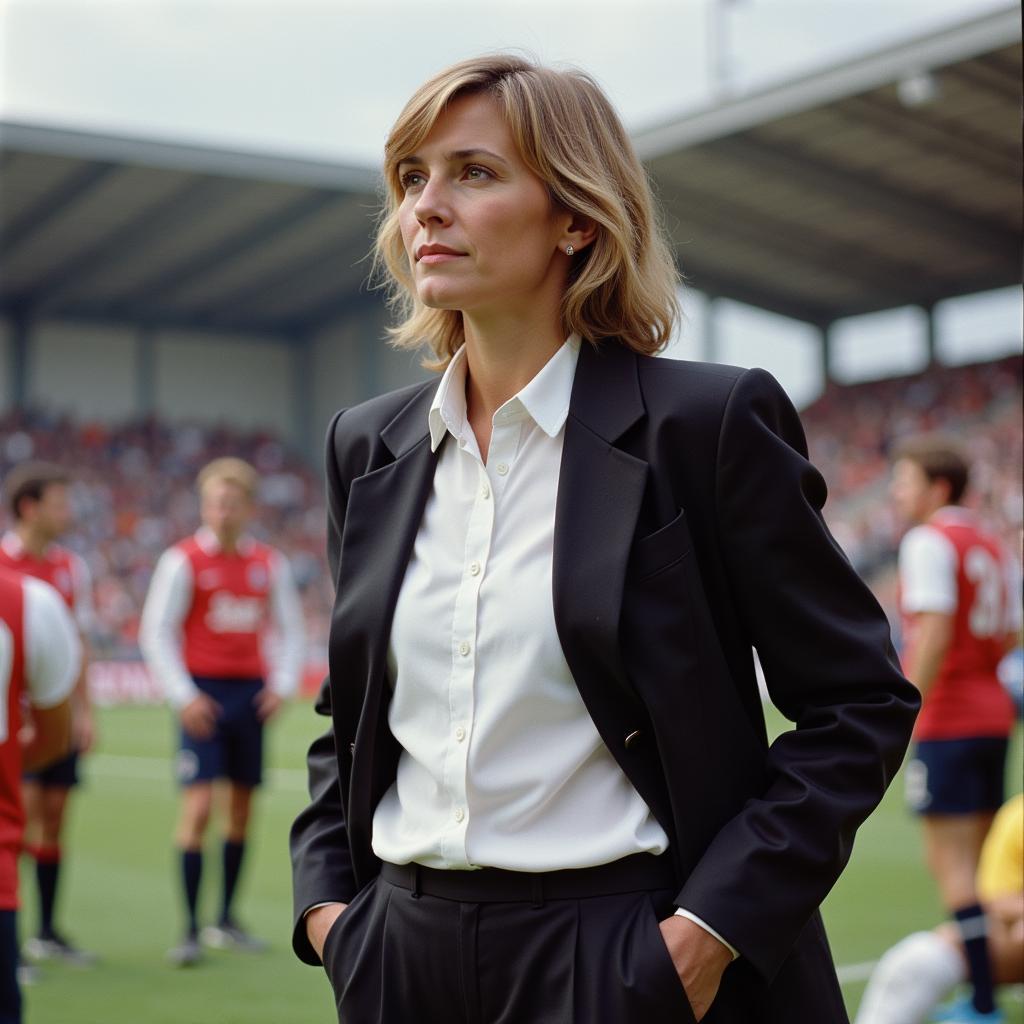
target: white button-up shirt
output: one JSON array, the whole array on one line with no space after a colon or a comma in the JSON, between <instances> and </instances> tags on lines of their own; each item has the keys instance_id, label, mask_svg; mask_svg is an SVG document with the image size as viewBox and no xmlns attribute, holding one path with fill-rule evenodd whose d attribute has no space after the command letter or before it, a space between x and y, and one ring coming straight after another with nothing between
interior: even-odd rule
<instances>
[{"instance_id":1,"label":"white button-up shirt","mask_svg":"<svg viewBox=\"0 0 1024 1024\"><path fill-rule=\"evenodd\" d=\"M388 656L393 687L388 724L402 748L396 780L375 810L372 849L382 860L448 869L490 866L526 872L601 865L638 852L663 853L668 837L604 744L579 694L556 633L552 595L552 565L555 507L565 424L580 342L571 336L530 383L495 412L488 457L485 465L466 415L466 355L460 349L443 376L429 415L432 447L441 449L433 484L395 610Z\"/></svg>"}]
</instances>

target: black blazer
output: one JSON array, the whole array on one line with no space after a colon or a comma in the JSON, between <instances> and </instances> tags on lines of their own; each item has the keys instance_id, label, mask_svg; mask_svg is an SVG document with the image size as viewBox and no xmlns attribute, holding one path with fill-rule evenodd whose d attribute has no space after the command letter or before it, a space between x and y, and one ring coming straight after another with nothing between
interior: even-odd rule
<instances>
[{"instance_id":1,"label":"black blazer","mask_svg":"<svg viewBox=\"0 0 1024 1024\"><path fill-rule=\"evenodd\" d=\"M808 460L800 419L779 385L764 371L641 357L620 345L582 346L565 430L554 534L553 592L556 627L572 674L604 742L669 836L680 889L677 902L705 920L742 953L728 969L707 1022L821 1024L847 1020L817 908L849 859L855 830L876 805L901 763L920 698L898 669L884 615L827 530L819 513L827 495L823 479ZM328 554L337 592L330 633L329 670L317 707L334 722L308 753L311 801L292 827L296 952L306 962L317 963L301 915L318 901L349 901L380 869L370 844L373 811L395 776L399 751L387 725L386 652L393 611L435 470L426 416L437 384L431 380L369 401L334 417L327 436ZM797 727L768 746L751 648L757 647L773 702Z\"/></svg>"}]
</instances>

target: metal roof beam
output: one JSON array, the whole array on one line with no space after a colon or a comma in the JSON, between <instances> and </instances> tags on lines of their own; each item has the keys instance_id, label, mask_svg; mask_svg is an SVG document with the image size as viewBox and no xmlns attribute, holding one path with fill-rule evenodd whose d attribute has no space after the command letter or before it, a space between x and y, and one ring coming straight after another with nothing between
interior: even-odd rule
<instances>
[{"instance_id":1,"label":"metal roof beam","mask_svg":"<svg viewBox=\"0 0 1024 1024\"><path fill-rule=\"evenodd\" d=\"M708 108L691 113L631 134L638 154L645 160L745 131L756 126L890 84L923 69L939 69L1021 40L1020 5L1014 3L982 16L909 42L903 41L878 52Z\"/></svg>"},{"instance_id":2,"label":"metal roof beam","mask_svg":"<svg viewBox=\"0 0 1024 1024\"><path fill-rule=\"evenodd\" d=\"M296 332L308 333L328 326L338 318L357 309L383 308L383 300L375 298L363 289L339 299L334 297L330 302L322 304L307 315L295 318L291 322L291 329Z\"/></svg>"},{"instance_id":3,"label":"metal roof beam","mask_svg":"<svg viewBox=\"0 0 1024 1024\"><path fill-rule=\"evenodd\" d=\"M741 279L729 273L707 266L702 266L699 256L693 260L688 259L685 267L680 266L680 272L685 275L685 284L714 298L727 299L778 314L799 321L811 323L824 323L833 318L834 312L825 304L804 302L775 290L765 289L755 282Z\"/></svg>"},{"instance_id":4,"label":"metal roof beam","mask_svg":"<svg viewBox=\"0 0 1024 1024\"><path fill-rule=\"evenodd\" d=\"M302 279L312 271L322 268L325 262L335 260L344 255L345 249L343 245L333 244L326 248L319 250L301 262L273 272L254 279L224 296L207 301L201 308L215 320L230 315L232 310L257 306L260 299L283 288L287 288L290 282ZM359 285L347 291L359 291Z\"/></svg>"},{"instance_id":5,"label":"metal roof beam","mask_svg":"<svg viewBox=\"0 0 1024 1024\"><path fill-rule=\"evenodd\" d=\"M941 152L962 161L977 165L994 174L1017 182L1020 176L1019 147L1001 146L988 135L972 131L964 125L956 125L952 131L948 124L929 120L886 100L877 94L840 101L833 109L854 123L863 124L910 139L932 152Z\"/></svg>"},{"instance_id":6,"label":"metal roof beam","mask_svg":"<svg viewBox=\"0 0 1024 1024\"><path fill-rule=\"evenodd\" d=\"M710 151L724 155L747 167L757 166L767 174L802 183L811 189L842 197L853 205L860 205L881 211L909 228L930 233L937 230L960 243L966 242L999 261L1018 258L1019 238L1017 233L993 223L924 200L920 196L860 175L802 153L797 153L746 135L741 139L722 139L708 145Z\"/></svg>"},{"instance_id":7,"label":"metal roof beam","mask_svg":"<svg viewBox=\"0 0 1024 1024\"><path fill-rule=\"evenodd\" d=\"M256 151L217 149L201 145L38 126L12 121L0 121L0 148L109 163L177 170L228 177L235 179L268 181L328 189L344 193L374 193L380 181L379 171L375 168L346 165L320 160L292 158Z\"/></svg>"},{"instance_id":8,"label":"metal roof beam","mask_svg":"<svg viewBox=\"0 0 1024 1024\"><path fill-rule=\"evenodd\" d=\"M5 228L0 223L0 248L5 258L9 258L13 250L27 238L55 220L103 180L117 169L115 165L107 162L88 163L72 172L54 187L46 192L28 211Z\"/></svg>"},{"instance_id":9,"label":"metal roof beam","mask_svg":"<svg viewBox=\"0 0 1024 1024\"><path fill-rule=\"evenodd\" d=\"M43 310L58 306L63 296L103 271L108 264L123 259L133 246L143 248L147 239L173 228L188 220L197 218L235 193L235 184L223 178L202 177L192 179L141 216L130 221L90 246L55 266L51 272L32 286L33 303Z\"/></svg>"},{"instance_id":10,"label":"metal roof beam","mask_svg":"<svg viewBox=\"0 0 1024 1024\"><path fill-rule=\"evenodd\" d=\"M205 319L154 310L148 307L132 308L101 307L84 302L77 302L55 310L50 310L39 316L31 306L27 309L28 315L44 320L76 322L105 325L131 325L142 329L191 331L228 337L241 334L280 341L283 336L294 334L291 323L261 318L240 319L230 324L217 324ZM7 315L12 307L0 300L0 313Z\"/></svg>"},{"instance_id":11,"label":"metal roof beam","mask_svg":"<svg viewBox=\"0 0 1024 1024\"><path fill-rule=\"evenodd\" d=\"M816 268L825 267L869 290L874 290L897 306L904 291L894 289L894 281L903 285L916 279L922 283L932 280L915 265L888 257L878 251L822 235L812 229L795 226L792 222L738 202L725 207L719 197L685 186L673 186L673 207L683 207L679 214L684 224L688 221L696 226L702 226L714 236L734 239L786 258L796 264Z\"/></svg>"},{"instance_id":12,"label":"metal roof beam","mask_svg":"<svg viewBox=\"0 0 1024 1024\"><path fill-rule=\"evenodd\" d=\"M304 220L313 216L338 199L337 193L316 190L310 194L303 194L296 200L260 219L254 224L249 224L198 256L192 255L178 261L176 265L152 275L136 286L119 300L131 304L150 294L168 295L256 246L267 244L272 236L292 227Z\"/></svg>"}]
</instances>

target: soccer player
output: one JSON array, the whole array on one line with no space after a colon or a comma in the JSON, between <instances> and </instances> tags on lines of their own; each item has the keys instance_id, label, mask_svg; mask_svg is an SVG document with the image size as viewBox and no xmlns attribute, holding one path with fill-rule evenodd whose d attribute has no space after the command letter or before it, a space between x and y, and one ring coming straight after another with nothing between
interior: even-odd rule
<instances>
[{"instance_id":1,"label":"soccer player","mask_svg":"<svg viewBox=\"0 0 1024 1024\"><path fill-rule=\"evenodd\" d=\"M83 644L93 621L92 585L87 565L81 557L56 543L72 526L73 517L69 496L69 476L61 467L45 462L25 462L12 469L5 480L5 495L14 526L0 539L0 566L46 581L58 591L75 617ZM89 751L95 743L95 726L86 681L86 660L84 656L72 699L72 746L68 755L41 771L27 773L22 781L26 821L26 849L35 862L39 907L39 931L25 942L24 953L30 960L62 959L80 966L88 966L95 957L73 945L54 922L63 858L63 836L71 791L79 783L79 757Z\"/></svg>"},{"instance_id":2,"label":"soccer player","mask_svg":"<svg viewBox=\"0 0 1024 1024\"><path fill-rule=\"evenodd\" d=\"M73 622L59 595L48 584L0 569L0 1024L20 1024L21 1000L17 977L18 960L16 914L18 903L18 858L23 839L24 813L19 782L23 768L39 768L65 755L70 746L72 713L69 699L80 670L80 649ZM31 706L31 724L21 728L22 700Z\"/></svg>"},{"instance_id":3,"label":"soccer player","mask_svg":"<svg viewBox=\"0 0 1024 1024\"><path fill-rule=\"evenodd\" d=\"M201 938L210 946L255 950L264 944L241 928L232 914L232 904L243 860L253 792L262 777L263 724L277 713L284 699L295 691L303 659L304 635L299 597L285 558L277 551L248 537L245 532L253 514L258 477L252 466L237 458L218 458L203 468L198 477L202 527L192 536L171 547L160 558L151 581L140 624L140 644L148 664L180 716L181 738L177 769L184 793L176 838L180 856L187 920L185 939L168 954L173 964L187 967L202 959L196 907L202 871L202 842L212 810L214 779L227 779L226 823L223 847L223 888L218 924L203 929Z\"/></svg>"},{"instance_id":4,"label":"soccer player","mask_svg":"<svg viewBox=\"0 0 1024 1024\"><path fill-rule=\"evenodd\" d=\"M958 929L947 923L929 932L911 934L885 953L873 972L859 1009L856 1024L921 1024L947 992L967 978L967 963ZM994 979L998 984L1024 983L1024 795L1018 794L1000 809L984 843L976 885L990 923L988 944ZM970 1007L961 1002L941 1011L933 1020L956 1021L972 1019ZM1000 1020L999 1015L990 1015L990 1019Z\"/></svg>"},{"instance_id":5,"label":"soccer player","mask_svg":"<svg viewBox=\"0 0 1024 1024\"><path fill-rule=\"evenodd\" d=\"M957 923L966 957L973 996L958 1020L998 1021L994 1004L992 972L987 943L987 920L974 886L980 851L996 810L1002 805L1007 746L1014 719L1013 701L997 679L998 662L1015 641L1021 617L1017 567L1003 546L962 503L968 481L968 463L954 443L934 435L908 439L896 453L890 492L898 512L912 525L899 549L900 606L904 624L904 670L923 693L923 705L915 729L916 746L906 771L908 802L922 817L927 860L944 903Z\"/></svg>"}]
</instances>

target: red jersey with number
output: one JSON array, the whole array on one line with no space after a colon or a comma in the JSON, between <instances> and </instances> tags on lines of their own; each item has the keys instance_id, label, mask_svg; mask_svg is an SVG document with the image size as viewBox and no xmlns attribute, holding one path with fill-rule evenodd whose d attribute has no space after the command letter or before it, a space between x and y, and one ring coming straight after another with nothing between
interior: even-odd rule
<instances>
[{"instance_id":1,"label":"red jersey with number","mask_svg":"<svg viewBox=\"0 0 1024 1024\"><path fill-rule=\"evenodd\" d=\"M56 589L70 609L75 610L76 600L76 554L56 544L50 544L41 558L35 556L25 549L18 535L12 532L4 535L0 544L0 565L15 572L35 577L48 583Z\"/></svg>"},{"instance_id":2,"label":"red jersey with number","mask_svg":"<svg viewBox=\"0 0 1024 1024\"><path fill-rule=\"evenodd\" d=\"M273 548L248 540L233 553L205 549L199 539L193 536L176 545L189 561L192 572L192 601L183 623L184 659L187 669L193 676L248 679L263 678L264 662L261 651L261 637L267 626L270 615L271 563L274 556Z\"/></svg>"},{"instance_id":3,"label":"red jersey with number","mask_svg":"<svg viewBox=\"0 0 1024 1024\"><path fill-rule=\"evenodd\" d=\"M21 774L21 753L18 735L20 724L20 701L24 686L24 596L22 582L16 575L0 570L0 697L2 701L0 708L0 911L17 908L17 862L22 840L24 820L20 786Z\"/></svg>"},{"instance_id":4,"label":"red jersey with number","mask_svg":"<svg viewBox=\"0 0 1024 1024\"><path fill-rule=\"evenodd\" d=\"M920 740L1008 736L1014 726L1015 712L1012 699L999 682L997 668L1004 654L1013 596L1010 592L1011 573L1007 554L998 540L985 531L971 514L960 508L941 509L927 523L925 529L936 531L947 542L953 554L952 565L955 576L955 607L952 613L952 638L936 677L925 696L913 735ZM916 637L918 613L904 611L905 653L912 658Z\"/></svg>"}]
</instances>

